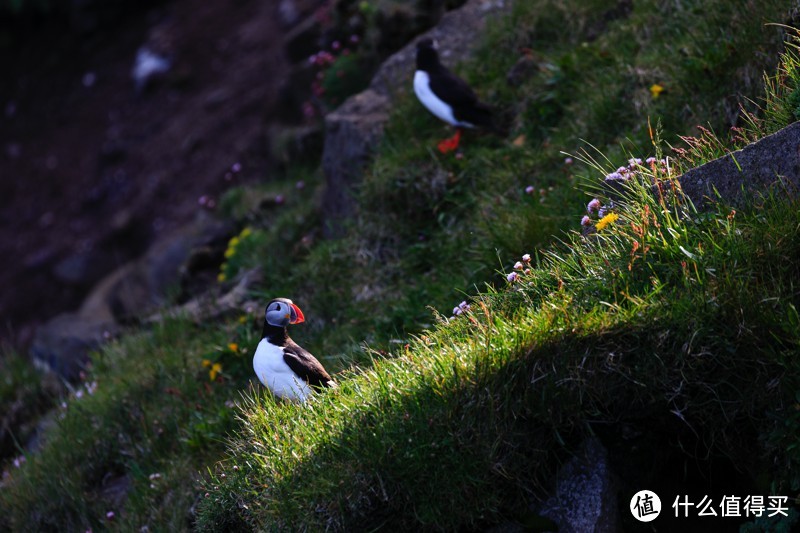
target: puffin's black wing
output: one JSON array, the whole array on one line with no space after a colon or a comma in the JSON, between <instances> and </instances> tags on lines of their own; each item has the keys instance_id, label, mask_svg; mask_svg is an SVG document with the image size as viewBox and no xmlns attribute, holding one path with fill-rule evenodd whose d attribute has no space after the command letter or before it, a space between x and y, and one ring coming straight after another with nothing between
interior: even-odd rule
<instances>
[{"instance_id":1,"label":"puffin's black wing","mask_svg":"<svg viewBox=\"0 0 800 533\"><path fill-rule=\"evenodd\" d=\"M491 110L487 105L479 101L475 93L466 82L443 67L439 67L434 74L430 75L430 87L433 93L452 107L454 115L457 120L467 122L493 131L497 129L494 125Z\"/></svg>"},{"instance_id":2,"label":"puffin's black wing","mask_svg":"<svg viewBox=\"0 0 800 533\"><path fill-rule=\"evenodd\" d=\"M294 373L313 387L328 387L332 379L322 365L314 356L291 340L284 347L284 360Z\"/></svg>"},{"instance_id":3,"label":"puffin's black wing","mask_svg":"<svg viewBox=\"0 0 800 533\"><path fill-rule=\"evenodd\" d=\"M455 107L471 105L477 102L477 97L471 87L463 80L442 66L441 66L429 74L429 81L431 90L438 98Z\"/></svg>"}]
</instances>

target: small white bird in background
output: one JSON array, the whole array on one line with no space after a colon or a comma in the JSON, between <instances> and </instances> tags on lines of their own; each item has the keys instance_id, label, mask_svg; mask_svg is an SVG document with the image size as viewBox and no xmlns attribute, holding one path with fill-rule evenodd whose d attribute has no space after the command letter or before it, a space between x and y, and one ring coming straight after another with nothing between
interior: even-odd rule
<instances>
[{"instance_id":1,"label":"small white bird in background","mask_svg":"<svg viewBox=\"0 0 800 533\"><path fill-rule=\"evenodd\" d=\"M167 73L172 65L168 58L153 52L148 46L144 45L138 49L131 73L137 92L140 92L145 89L151 80L158 76Z\"/></svg>"}]
</instances>

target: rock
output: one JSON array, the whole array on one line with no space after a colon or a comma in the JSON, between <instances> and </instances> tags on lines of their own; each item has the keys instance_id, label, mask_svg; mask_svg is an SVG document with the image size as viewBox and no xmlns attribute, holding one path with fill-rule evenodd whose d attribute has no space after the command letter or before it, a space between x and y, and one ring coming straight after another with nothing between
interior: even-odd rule
<instances>
[{"instance_id":1,"label":"rock","mask_svg":"<svg viewBox=\"0 0 800 533\"><path fill-rule=\"evenodd\" d=\"M202 212L198 219L157 241L141 259L126 264L105 277L93 288L78 311L59 315L36 330L30 351L35 360L69 381L76 380L89 359L88 354L119 333L122 323L153 313L157 307L163 304L171 291L176 291L185 281L184 274L193 250L211 248L222 249L234 230L229 223L219 222Z\"/></svg>"},{"instance_id":2,"label":"rock","mask_svg":"<svg viewBox=\"0 0 800 533\"><path fill-rule=\"evenodd\" d=\"M583 533L617 531L619 524L617 501L617 485L610 469L607 451L596 438L590 438L585 441L580 452L560 468L557 477L555 492L542 506L538 511L542 515L556 522L560 533Z\"/></svg>"},{"instance_id":3,"label":"rock","mask_svg":"<svg viewBox=\"0 0 800 533\"><path fill-rule=\"evenodd\" d=\"M174 316L188 317L198 323L210 320L216 320L226 315L245 312L248 307L257 308L259 303L248 300L252 286L261 282L263 278L262 272L258 269L252 269L243 273L237 277L236 284L225 294L219 295L214 291L210 291L191 300L182 305L160 311L146 318L145 322L154 323L163 321L165 317Z\"/></svg>"},{"instance_id":4,"label":"rock","mask_svg":"<svg viewBox=\"0 0 800 533\"><path fill-rule=\"evenodd\" d=\"M63 284L76 285L82 285L96 278L96 273L92 266L98 264L89 252L80 252L71 255L57 262L53 268L53 274L56 279Z\"/></svg>"},{"instance_id":5,"label":"rock","mask_svg":"<svg viewBox=\"0 0 800 533\"><path fill-rule=\"evenodd\" d=\"M101 284L100 291L88 298L103 299L110 308L115 319L124 322L151 313L159 306L164 304L167 296L181 286L183 268L191 256L193 249L226 242L233 232L232 226L228 223L220 222L201 212L200 218L164 237L151 246L143 258L122 269L115 283L109 285Z\"/></svg>"},{"instance_id":6,"label":"rock","mask_svg":"<svg viewBox=\"0 0 800 533\"><path fill-rule=\"evenodd\" d=\"M97 317L83 315L79 313L65 313L57 316L39 328L35 334L31 349L31 355L38 364L46 366L64 379L73 382L77 381L88 360L88 354L117 334L120 328L117 324L112 321Z\"/></svg>"},{"instance_id":7,"label":"rock","mask_svg":"<svg viewBox=\"0 0 800 533\"><path fill-rule=\"evenodd\" d=\"M415 67L416 39L385 61L377 72L366 90L349 98L338 108L326 117L326 131L322 165L326 183L323 213L326 220L326 237L342 234L342 218L351 215L355 206L351 192L360 180L370 155L382 137L384 125L388 119L392 101L397 94L410 90ZM447 64L452 65L470 56L478 40L476 36L484 28L487 17L511 6L500 0L470 0L463 7L445 14L437 26L419 37L430 37L438 40L440 53Z\"/></svg>"},{"instance_id":8,"label":"rock","mask_svg":"<svg viewBox=\"0 0 800 533\"><path fill-rule=\"evenodd\" d=\"M702 208L719 195L724 202L737 206L754 194L765 193L771 189L776 189L780 194L784 192L796 196L800 191L800 121L795 123L740 150L705 164L689 171L679 178L682 190L698 208Z\"/></svg>"},{"instance_id":9,"label":"rock","mask_svg":"<svg viewBox=\"0 0 800 533\"><path fill-rule=\"evenodd\" d=\"M271 140L271 154L274 159L282 164L287 166L294 162L306 162L318 160L322 152L324 139L322 128L317 124L298 126L286 126L277 128L268 136Z\"/></svg>"},{"instance_id":10,"label":"rock","mask_svg":"<svg viewBox=\"0 0 800 533\"><path fill-rule=\"evenodd\" d=\"M323 203L323 210L328 223L325 228L328 236L340 236L341 228L337 223L351 214L355 206L351 193L352 186L362 177L364 167L368 161L372 151L382 136L384 126L389 116L389 98L372 90L367 90L352 97L342 106L326 117L326 132L322 163L326 180L326 186Z\"/></svg>"}]
</instances>

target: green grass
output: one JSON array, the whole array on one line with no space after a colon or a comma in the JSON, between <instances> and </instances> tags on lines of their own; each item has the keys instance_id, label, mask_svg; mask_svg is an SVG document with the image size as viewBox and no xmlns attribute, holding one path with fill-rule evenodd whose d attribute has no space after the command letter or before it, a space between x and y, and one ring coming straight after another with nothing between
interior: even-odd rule
<instances>
[{"instance_id":1,"label":"green grass","mask_svg":"<svg viewBox=\"0 0 800 533\"><path fill-rule=\"evenodd\" d=\"M321 171L303 165L258 188L235 190L220 202L223 211L249 230L231 248L222 271L226 283L248 268L261 268L265 280L251 295L260 302L281 294L295 299L309 320L291 334L335 372L340 387L303 407L278 403L252 384L250 359L260 333L260 311L200 326L179 318L129 335L97 353L87 383L97 382L96 392L69 397L43 447L0 488L0 529L247 529L485 528L506 519L525 521L527 505L547 487L557 466L588 433L604 436L621 423L643 432L653 426L652 441L737 459L764 491L800 491L797 402L799 208L783 198L769 197L731 218L727 208L701 215L676 197L661 205L635 186L617 209L618 222L586 238L579 237L580 219L602 176L634 156L675 154L672 169L684 170L782 127L794 117L800 76L794 48L779 65L780 29L762 25L786 18L784 2L636 2L628 14L599 1L539 0L516 3L511 14L491 27L474 60L456 67L511 123L509 139L466 133L462 159L438 154L435 141L450 134L408 94L401 96L357 195L357 207L342 239L322 239ZM531 48L535 69L518 86L507 85L506 76L525 48ZM503 277L524 252L535 256L531 272L510 285ZM716 137L734 123L740 93L746 109L733 140ZM447 321L454 305L467 298L473 303L469 314ZM656 99L650 91L653 83L666 88ZM221 375L212 381L208 371L221 364ZM648 124L661 124L654 141Z\"/></svg>"},{"instance_id":2,"label":"green grass","mask_svg":"<svg viewBox=\"0 0 800 533\"><path fill-rule=\"evenodd\" d=\"M36 427L40 417L54 406L59 395L63 390L55 379L43 378L42 374L25 358L16 352L4 346L0 346L0 417L0 470L4 469L8 463L20 457L24 448L36 433Z\"/></svg>"},{"instance_id":3,"label":"green grass","mask_svg":"<svg viewBox=\"0 0 800 533\"><path fill-rule=\"evenodd\" d=\"M576 236L509 287L478 296L469 313L423 334L398 358L377 360L370 370L341 379L341 388L305 406L281 404L262 394L249 397L245 404L243 433L230 444L229 457L206 485L209 495L200 503L200 530L221 530L237 526L259 529L357 529L422 527L447 530L476 528L524 516L528 504L552 475L560 457L582 437L611 424L625 424L656 435L676 437L699 456L721 453L754 476L767 469L777 491L797 490L798 458L783 446L796 438L796 426L782 428L775 422L793 411L800 384L800 321L796 283L800 269L800 209L797 204L769 197L760 208L732 217L726 208L702 217L685 204L673 206L646 199L647 191L639 185L617 223L588 239ZM760 444L753 436L773 435ZM773 469L774 461L788 469Z\"/></svg>"}]
</instances>

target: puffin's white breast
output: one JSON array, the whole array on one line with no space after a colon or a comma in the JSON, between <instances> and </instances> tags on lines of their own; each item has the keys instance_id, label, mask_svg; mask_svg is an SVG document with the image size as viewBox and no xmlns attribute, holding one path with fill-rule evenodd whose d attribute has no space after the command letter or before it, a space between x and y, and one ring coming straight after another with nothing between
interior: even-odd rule
<instances>
[{"instance_id":1,"label":"puffin's white breast","mask_svg":"<svg viewBox=\"0 0 800 533\"><path fill-rule=\"evenodd\" d=\"M284 353L283 348L273 345L266 338L261 340L256 350L253 360L253 368L260 382L267 387L278 397L298 401L305 401L312 392L308 384L296 375L284 360Z\"/></svg>"},{"instance_id":2,"label":"puffin's white breast","mask_svg":"<svg viewBox=\"0 0 800 533\"><path fill-rule=\"evenodd\" d=\"M428 73L421 70L416 70L414 78L414 89L417 96L421 103L432 113L440 119L454 126L458 126L459 122L455 119L452 108L434 94L430 87L430 79Z\"/></svg>"}]
</instances>

